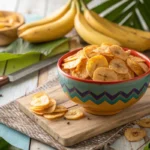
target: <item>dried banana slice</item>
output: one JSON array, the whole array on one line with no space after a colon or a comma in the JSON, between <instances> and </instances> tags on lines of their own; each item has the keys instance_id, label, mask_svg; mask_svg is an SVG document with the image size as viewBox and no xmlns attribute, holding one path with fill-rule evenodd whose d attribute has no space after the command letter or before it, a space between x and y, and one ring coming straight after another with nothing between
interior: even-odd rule
<instances>
[{"instance_id":1,"label":"dried banana slice","mask_svg":"<svg viewBox=\"0 0 150 150\"><path fill-rule=\"evenodd\" d=\"M109 64L109 68L120 74L127 74L128 72L128 68L125 62L122 60L118 58L115 58L111 60Z\"/></svg>"},{"instance_id":2,"label":"dried banana slice","mask_svg":"<svg viewBox=\"0 0 150 150\"><path fill-rule=\"evenodd\" d=\"M146 134L145 130L138 128L128 128L125 132L125 136L127 140L132 142L135 141L139 141L143 139L146 135Z\"/></svg>"},{"instance_id":3,"label":"dried banana slice","mask_svg":"<svg viewBox=\"0 0 150 150\"><path fill-rule=\"evenodd\" d=\"M56 108L54 112L58 112L56 113L61 112L67 112L69 110L67 108L61 105L57 106L56 107Z\"/></svg>"},{"instance_id":4,"label":"dried banana slice","mask_svg":"<svg viewBox=\"0 0 150 150\"><path fill-rule=\"evenodd\" d=\"M117 45L113 45L109 47L110 51L114 56L115 57L119 58L123 60L126 60L128 58L128 54L119 46Z\"/></svg>"},{"instance_id":5,"label":"dried banana slice","mask_svg":"<svg viewBox=\"0 0 150 150\"><path fill-rule=\"evenodd\" d=\"M86 69L87 59L83 59L80 64L76 67L76 69L71 71L71 75L74 77L75 77L79 78L84 79L88 78L89 75Z\"/></svg>"},{"instance_id":6,"label":"dried banana slice","mask_svg":"<svg viewBox=\"0 0 150 150\"><path fill-rule=\"evenodd\" d=\"M114 56L111 52L109 48L110 46L106 44L102 44L101 47L99 47L93 51L96 52L100 54L105 56L112 57Z\"/></svg>"},{"instance_id":7,"label":"dried banana slice","mask_svg":"<svg viewBox=\"0 0 150 150\"><path fill-rule=\"evenodd\" d=\"M124 52L128 55L126 56L130 56L131 52L131 50L128 50Z\"/></svg>"},{"instance_id":8,"label":"dried banana slice","mask_svg":"<svg viewBox=\"0 0 150 150\"><path fill-rule=\"evenodd\" d=\"M80 110L78 109L74 109L72 110L68 110L68 112L63 116L67 119L72 120L76 120L81 118L84 117L84 113Z\"/></svg>"},{"instance_id":9,"label":"dried banana slice","mask_svg":"<svg viewBox=\"0 0 150 150\"><path fill-rule=\"evenodd\" d=\"M58 112L54 112L50 114L46 114L42 115L44 116L44 118L52 120L50 119L56 119L61 117L64 116L65 112L61 112L57 113Z\"/></svg>"},{"instance_id":10,"label":"dried banana slice","mask_svg":"<svg viewBox=\"0 0 150 150\"><path fill-rule=\"evenodd\" d=\"M144 118L146 119L141 119L141 120L136 123L142 127L146 128L150 128L150 118Z\"/></svg>"},{"instance_id":11,"label":"dried banana slice","mask_svg":"<svg viewBox=\"0 0 150 150\"><path fill-rule=\"evenodd\" d=\"M44 114L51 113L53 113L55 111L56 107L56 103L55 99L51 99L51 100L53 104L53 105L44 111Z\"/></svg>"},{"instance_id":12,"label":"dried banana slice","mask_svg":"<svg viewBox=\"0 0 150 150\"><path fill-rule=\"evenodd\" d=\"M150 69L149 68L146 63L140 62L138 63L141 68L142 68L144 72L146 72Z\"/></svg>"},{"instance_id":13,"label":"dried banana slice","mask_svg":"<svg viewBox=\"0 0 150 150\"><path fill-rule=\"evenodd\" d=\"M131 55L129 55L129 58L134 61L139 63L140 62L145 62L145 60L139 57Z\"/></svg>"},{"instance_id":14,"label":"dried banana slice","mask_svg":"<svg viewBox=\"0 0 150 150\"><path fill-rule=\"evenodd\" d=\"M129 79L131 79L135 77L135 75L133 71L129 68L128 69Z\"/></svg>"},{"instance_id":15,"label":"dried banana slice","mask_svg":"<svg viewBox=\"0 0 150 150\"><path fill-rule=\"evenodd\" d=\"M64 62L68 62L76 60L80 57L81 58L86 58L84 55L83 50L81 50L76 53L64 59Z\"/></svg>"},{"instance_id":16,"label":"dried banana slice","mask_svg":"<svg viewBox=\"0 0 150 150\"><path fill-rule=\"evenodd\" d=\"M89 59L88 59L86 67L86 69L90 77L94 76L93 75L93 72L99 67L108 67L108 62L106 58L102 55L97 55L99 56L95 56Z\"/></svg>"},{"instance_id":17,"label":"dried banana slice","mask_svg":"<svg viewBox=\"0 0 150 150\"><path fill-rule=\"evenodd\" d=\"M43 107L41 108L45 107L50 106L50 101L48 95L44 94L45 95L37 96L38 95L35 96L34 94L33 99L30 104L32 104L30 105L38 108L39 108Z\"/></svg>"},{"instance_id":18,"label":"dried banana slice","mask_svg":"<svg viewBox=\"0 0 150 150\"><path fill-rule=\"evenodd\" d=\"M143 74L144 72L140 65L135 61L131 60L133 59L128 58L127 60L127 64L130 69L137 75L138 75L138 76Z\"/></svg>"},{"instance_id":19,"label":"dried banana slice","mask_svg":"<svg viewBox=\"0 0 150 150\"><path fill-rule=\"evenodd\" d=\"M94 56L98 55L98 53L93 51L94 50L100 46L97 45L90 45L83 48L84 55L88 58L90 58Z\"/></svg>"},{"instance_id":20,"label":"dried banana slice","mask_svg":"<svg viewBox=\"0 0 150 150\"><path fill-rule=\"evenodd\" d=\"M118 80L122 81L123 80L127 80L131 79L129 73L125 74L117 74L118 76Z\"/></svg>"},{"instance_id":21,"label":"dried banana slice","mask_svg":"<svg viewBox=\"0 0 150 150\"><path fill-rule=\"evenodd\" d=\"M97 68L94 72L93 76L93 80L100 81L117 81L118 79L117 73L116 73L112 70L109 68L104 67L101 67Z\"/></svg>"},{"instance_id":22,"label":"dried banana slice","mask_svg":"<svg viewBox=\"0 0 150 150\"><path fill-rule=\"evenodd\" d=\"M36 114L41 116L45 114L42 112L31 110L32 112Z\"/></svg>"},{"instance_id":23,"label":"dried banana slice","mask_svg":"<svg viewBox=\"0 0 150 150\"><path fill-rule=\"evenodd\" d=\"M66 69L72 69L76 67L81 61L83 59L75 59L77 60L70 61L62 64L63 68Z\"/></svg>"}]
</instances>

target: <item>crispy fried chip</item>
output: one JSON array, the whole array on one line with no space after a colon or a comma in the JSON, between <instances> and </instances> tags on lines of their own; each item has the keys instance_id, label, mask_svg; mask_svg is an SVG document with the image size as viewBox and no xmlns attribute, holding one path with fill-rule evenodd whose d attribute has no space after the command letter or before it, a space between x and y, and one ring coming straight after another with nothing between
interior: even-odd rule
<instances>
[{"instance_id":1,"label":"crispy fried chip","mask_svg":"<svg viewBox=\"0 0 150 150\"><path fill-rule=\"evenodd\" d=\"M61 117L64 116L65 112L58 112L60 113L56 112L54 112L50 114L46 114L42 115L44 116L44 118L52 120L50 119L56 119Z\"/></svg>"},{"instance_id":2,"label":"crispy fried chip","mask_svg":"<svg viewBox=\"0 0 150 150\"><path fill-rule=\"evenodd\" d=\"M141 119L141 120L136 123L141 126L141 127L150 128L150 118L144 118L146 119Z\"/></svg>"},{"instance_id":3,"label":"crispy fried chip","mask_svg":"<svg viewBox=\"0 0 150 150\"><path fill-rule=\"evenodd\" d=\"M56 113L61 112L67 112L68 110L65 106L59 105L57 106L56 107L56 108L54 112L58 112Z\"/></svg>"},{"instance_id":4,"label":"crispy fried chip","mask_svg":"<svg viewBox=\"0 0 150 150\"><path fill-rule=\"evenodd\" d=\"M125 134L124 134L127 140L132 142L135 141L139 141L143 139L146 135L146 134L145 130L138 128L128 128L127 130L126 128Z\"/></svg>"},{"instance_id":5,"label":"crispy fried chip","mask_svg":"<svg viewBox=\"0 0 150 150\"><path fill-rule=\"evenodd\" d=\"M81 110L77 109L72 109L74 110L69 110L65 115L64 117L67 119L72 120L76 120L81 118L84 117L84 114Z\"/></svg>"}]
</instances>

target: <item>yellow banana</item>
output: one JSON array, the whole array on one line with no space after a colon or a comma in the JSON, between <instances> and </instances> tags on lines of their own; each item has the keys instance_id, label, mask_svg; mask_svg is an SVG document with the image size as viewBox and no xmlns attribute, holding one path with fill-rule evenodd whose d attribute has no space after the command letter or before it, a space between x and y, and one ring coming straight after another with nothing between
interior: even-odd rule
<instances>
[{"instance_id":1,"label":"yellow banana","mask_svg":"<svg viewBox=\"0 0 150 150\"><path fill-rule=\"evenodd\" d=\"M109 37L113 38L118 41L122 44L122 46L134 49L141 51L145 50L150 48L150 39L146 37L142 37L137 35L132 32L126 31L128 30L123 30L120 26L109 21L99 16L99 15L92 11L87 9L88 8L84 7L84 16L91 27L95 29L95 30L104 34Z\"/></svg>"},{"instance_id":2,"label":"yellow banana","mask_svg":"<svg viewBox=\"0 0 150 150\"><path fill-rule=\"evenodd\" d=\"M57 20L66 14L67 12L70 8L70 7L72 0L69 0L68 3L60 8L59 11L53 12L55 13L50 16L45 18L38 21L37 21L23 25L18 29L18 34L20 34L26 30L30 28L31 28L42 25L52 22L56 21Z\"/></svg>"},{"instance_id":3,"label":"yellow banana","mask_svg":"<svg viewBox=\"0 0 150 150\"><path fill-rule=\"evenodd\" d=\"M74 18L76 13L76 9L75 4L73 1L70 9L63 17L58 20L57 20L54 22L49 23L32 28L25 31L21 34L18 36L20 37L27 41L35 43L42 42L44 42L57 39L64 36L66 34L70 31L71 31L74 25Z\"/></svg>"},{"instance_id":4,"label":"yellow banana","mask_svg":"<svg viewBox=\"0 0 150 150\"><path fill-rule=\"evenodd\" d=\"M141 36L141 37L150 39L150 32L144 31L137 29L132 28L127 26L122 26L124 25L118 27L120 27L120 28L128 32L131 32L136 35ZM114 25L118 25L116 24L114 23Z\"/></svg>"},{"instance_id":5,"label":"yellow banana","mask_svg":"<svg viewBox=\"0 0 150 150\"><path fill-rule=\"evenodd\" d=\"M101 45L103 43L107 43L120 45L120 43L118 41L111 38L107 36L106 36L92 28L88 23L80 11L78 4L77 5L78 9L77 13L75 17L74 25L77 32L80 36L84 40L88 43L90 44Z\"/></svg>"}]
</instances>

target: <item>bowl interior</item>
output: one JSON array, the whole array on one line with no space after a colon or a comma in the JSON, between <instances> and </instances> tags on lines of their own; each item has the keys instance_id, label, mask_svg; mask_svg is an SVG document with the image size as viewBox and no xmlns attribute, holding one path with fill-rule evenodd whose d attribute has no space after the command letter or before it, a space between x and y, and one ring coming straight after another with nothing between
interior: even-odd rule
<instances>
[{"instance_id":1,"label":"bowl interior","mask_svg":"<svg viewBox=\"0 0 150 150\"><path fill-rule=\"evenodd\" d=\"M67 53L62 56L59 60L57 64L57 66L60 72L61 73L67 77L72 79L75 80L83 82L93 83L100 84L113 84L125 82L136 80L137 80L143 77L148 75L149 73L150 75L150 59L148 57L141 53L134 50L129 49L127 48L123 48L125 51L130 50L131 50L131 54L134 56L137 56L145 60L145 61L149 68L149 70L145 73L139 76L129 80L119 81L104 82L100 81L95 81L87 79L81 79L74 77L73 77L70 75L66 73L61 69L62 67L63 60L68 57L74 54L83 48L79 48L79 49L74 50Z\"/></svg>"},{"instance_id":2,"label":"bowl interior","mask_svg":"<svg viewBox=\"0 0 150 150\"><path fill-rule=\"evenodd\" d=\"M0 11L0 14L1 12L4 16L8 16L13 15L17 16L17 17L19 24L15 26L13 26L7 29L2 29L1 28L0 33L6 31L12 30L17 28L22 25L25 21L23 15L20 14L20 13L8 11Z\"/></svg>"}]
</instances>

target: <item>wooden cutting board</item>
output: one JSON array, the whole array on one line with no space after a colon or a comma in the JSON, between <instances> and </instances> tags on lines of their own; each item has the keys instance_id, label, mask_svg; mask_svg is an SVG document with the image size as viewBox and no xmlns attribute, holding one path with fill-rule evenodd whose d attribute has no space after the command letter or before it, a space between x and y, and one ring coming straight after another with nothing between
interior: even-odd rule
<instances>
[{"instance_id":1,"label":"wooden cutting board","mask_svg":"<svg viewBox=\"0 0 150 150\"><path fill-rule=\"evenodd\" d=\"M141 100L132 106L126 109L118 114L111 116L97 116L86 113L86 117L82 119L78 120L66 120L63 118L56 120L51 121L44 118L45 117L38 116L31 112L29 108L30 107L31 95L24 97L16 101L20 104L19 105L20 109L28 116L40 126L60 143L65 146L70 146L82 141L110 130L142 117L148 114L150 114L150 89L149 87L146 93ZM56 86L48 90L48 92L49 96L56 99L57 103L65 106L70 109L73 109L77 107L82 108L70 100L68 98L63 92L59 84Z\"/></svg>"}]
</instances>

